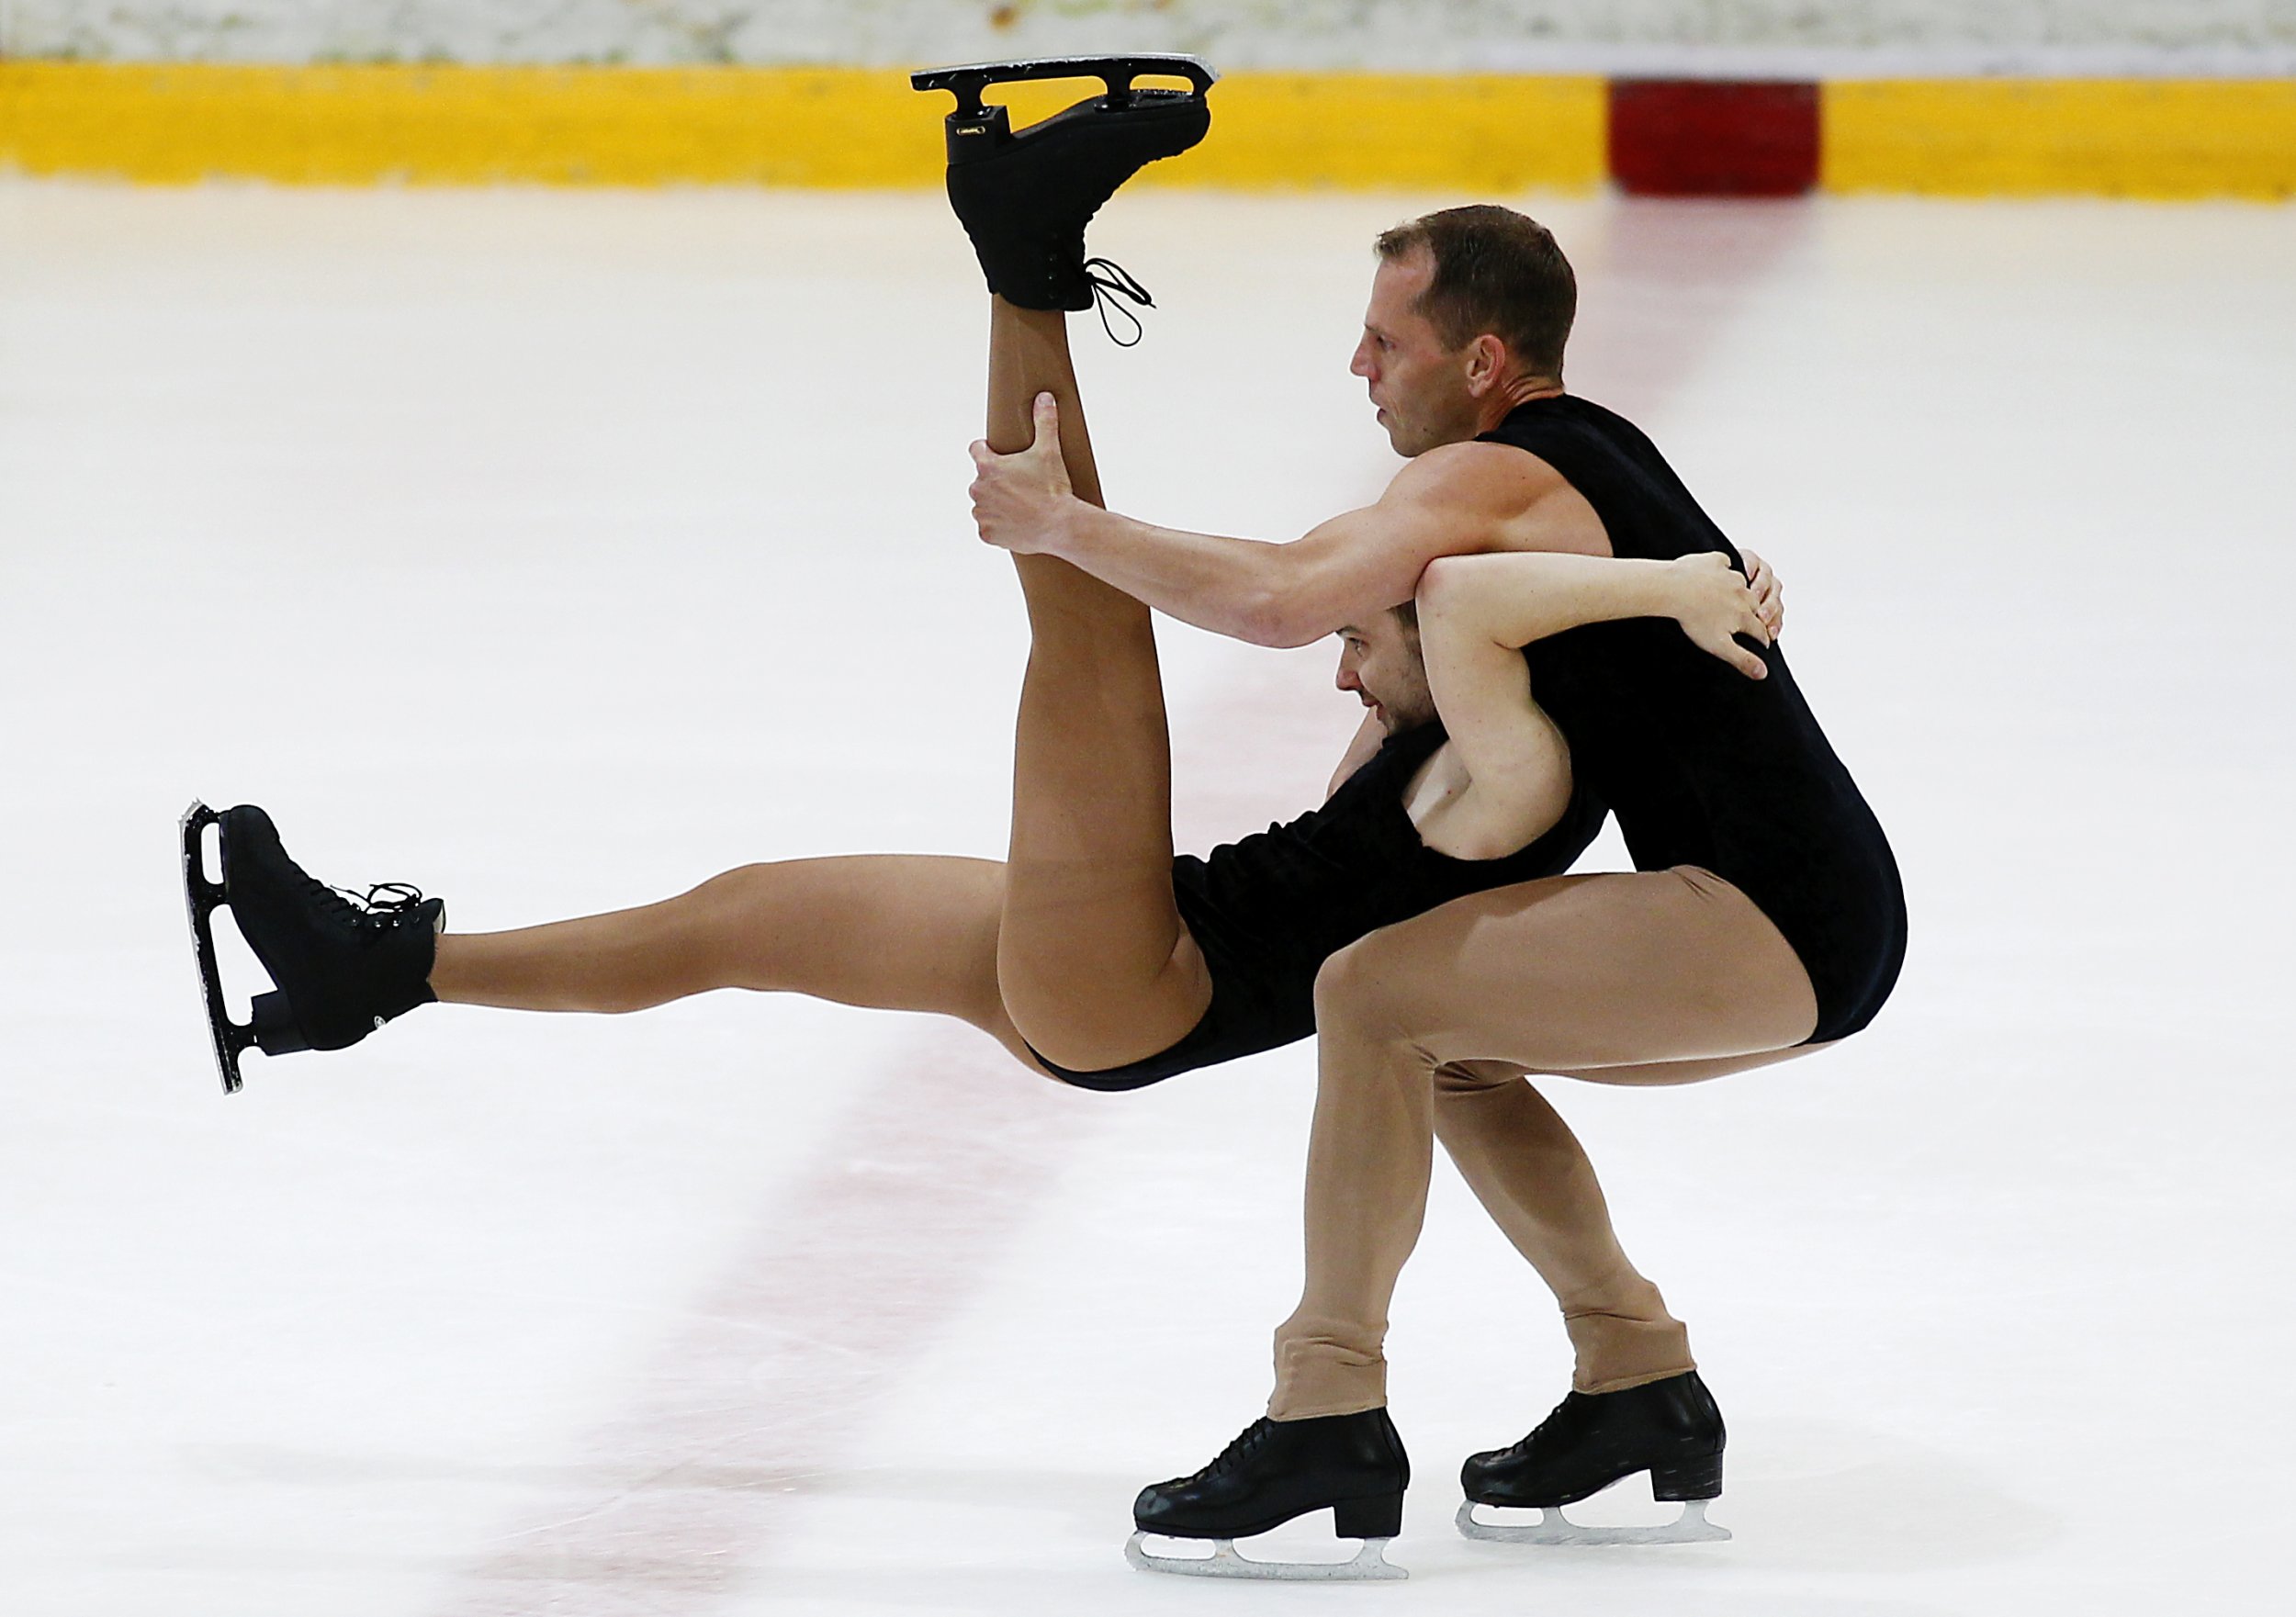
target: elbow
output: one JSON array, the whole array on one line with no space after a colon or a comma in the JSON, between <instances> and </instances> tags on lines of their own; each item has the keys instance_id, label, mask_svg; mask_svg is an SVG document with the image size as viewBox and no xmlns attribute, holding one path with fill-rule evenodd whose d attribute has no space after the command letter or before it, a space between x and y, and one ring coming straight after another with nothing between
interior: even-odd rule
<instances>
[{"instance_id":1,"label":"elbow","mask_svg":"<svg viewBox=\"0 0 2296 1617\"><path fill-rule=\"evenodd\" d=\"M1423 623L1428 619L1455 617L1469 600L1473 558L1458 555L1435 557L1424 567L1413 593L1413 601Z\"/></svg>"},{"instance_id":2,"label":"elbow","mask_svg":"<svg viewBox=\"0 0 2296 1617\"><path fill-rule=\"evenodd\" d=\"M1336 627L1314 622L1289 591L1261 590L1241 607L1234 630L1236 637L1253 645L1277 650L1309 646Z\"/></svg>"}]
</instances>

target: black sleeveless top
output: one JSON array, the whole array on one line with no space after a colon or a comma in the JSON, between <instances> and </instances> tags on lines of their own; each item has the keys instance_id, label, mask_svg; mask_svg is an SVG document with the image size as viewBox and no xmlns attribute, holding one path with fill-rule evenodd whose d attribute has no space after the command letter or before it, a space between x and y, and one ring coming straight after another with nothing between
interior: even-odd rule
<instances>
[{"instance_id":1,"label":"black sleeveless top","mask_svg":"<svg viewBox=\"0 0 2296 1617\"><path fill-rule=\"evenodd\" d=\"M1520 851L1490 860L1460 860L1425 848L1402 800L1416 771L1448 737L1438 722L1393 736L1318 809L1199 857L1179 856L1173 864L1176 905L1205 958L1214 993L1196 1028L1162 1052L1121 1067L1079 1072L1037 1058L1053 1074L1078 1087L1120 1092L1294 1042L1314 1032L1313 985L1324 960L1368 933L1470 893L1562 873L1594 838L1605 816L1600 803L1578 783L1558 824Z\"/></svg>"},{"instance_id":2,"label":"black sleeveless top","mask_svg":"<svg viewBox=\"0 0 2296 1617\"><path fill-rule=\"evenodd\" d=\"M1907 921L1900 878L1883 829L1813 717L1780 650L1767 648L1768 679L1752 681L1693 644L1671 619L1638 619L1581 627L1526 646L1534 697L1567 737L1576 778L1610 805L1638 869L1703 866L1741 888L1787 938L1810 975L1820 1012L1812 1042L1840 1038L1866 1027L1892 989L1904 958ZM1525 402L1483 439L1525 449L1551 466L1595 509L1616 556L1660 559L1718 550L1743 571L1743 561L1645 435L1624 419L1580 398L1562 396Z\"/></svg>"},{"instance_id":3,"label":"black sleeveless top","mask_svg":"<svg viewBox=\"0 0 2296 1617\"><path fill-rule=\"evenodd\" d=\"M1259 1002L1253 1019L1268 1021L1266 1049L1313 1032L1312 987L1317 970L1330 955L1370 932L1468 894L1563 872L1594 837L1604 818L1600 802L1577 783L1559 823L1524 848L1500 859L1458 859L1426 848L1402 800L1414 774L1448 737L1438 721L1391 736L1318 810L1216 848L1205 858L1176 858L1173 875L1178 907L1211 966L1216 995L1247 995Z\"/></svg>"}]
</instances>

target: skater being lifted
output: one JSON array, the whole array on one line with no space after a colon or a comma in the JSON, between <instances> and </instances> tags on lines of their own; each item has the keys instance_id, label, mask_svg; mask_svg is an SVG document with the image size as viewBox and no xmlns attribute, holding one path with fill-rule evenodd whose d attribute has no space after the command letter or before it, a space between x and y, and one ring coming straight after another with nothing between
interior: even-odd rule
<instances>
[{"instance_id":1,"label":"skater being lifted","mask_svg":"<svg viewBox=\"0 0 2296 1617\"><path fill-rule=\"evenodd\" d=\"M1542 612L1508 619L1456 612L1423 633L1405 596L1342 626L1338 683L1369 710L1322 807L1199 859L1173 856L1168 741L1149 610L1132 598L1051 556L1015 556L1032 634L1018 718L1010 848L1007 860L872 854L742 866L658 904L501 933L447 932L441 901L392 886L358 900L310 879L289 859L263 809L193 810L186 818L186 874L198 930L223 903L275 983L241 1027L209 998L227 1087L250 1043L270 1054L343 1048L432 999L521 1010L631 1012L724 987L799 993L855 1005L941 1013L972 1023L1038 1071L1091 1089L1125 1089L1297 1039L1311 1032L1313 974L1331 951L1375 928L1475 890L1565 869L1600 826L1601 808L1577 790L1555 730L1519 688L1494 702L1462 677L1493 640L1638 612L1671 617L1721 657L1752 662L1732 634L1767 637L1778 594L1702 560L1680 566L1522 557L1554 568ZM1080 244L1086 220L1130 174L1200 140L1209 117L1202 89L1097 98L1037 129L973 143L952 131L951 188L991 286L987 447L1008 452L1043 488L1097 503L1098 483L1066 344L1065 312L1091 306L1093 280ZM1450 736L1439 713L1452 690L1476 697ZM197 856L199 832L219 825L219 870ZM1008 477L982 492L987 524Z\"/></svg>"},{"instance_id":2,"label":"skater being lifted","mask_svg":"<svg viewBox=\"0 0 2296 1617\"><path fill-rule=\"evenodd\" d=\"M646 907L493 934L446 932L441 902L399 887L352 899L303 873L260 808L194 809L185 818L186 879L218 1055L229 1088L250 1044L274 1055L345 1047L432 999L521 1010L628 1012L724 987L797 993L861 1006L935 1012L972 1023L1036 1072L1086 1088L1120 1091L1294 1040L1312 1031L1318 968L1349 942L1458 898L1564 870L1600 827L1603 807L1579 783L1559 730L1533 702L1519 646L1584 624L1646 614L1750 682L1779 618L1773 580L1744 578L1717 555L1661 561L1525 554L1477 558L1505 573L1505 589L1454 588L1416 612L1412 594L1424 557L1397 556L1387 585L1328 627L1341 638L1338 683L1369 710L1321 807L1199 859L1173 854L1168 740L1149 606L1063 559L1014 548L1032 641L1019 704L1010 841L1006 860L881 854L748 865ZM1085 224L1130 175L1204 137L1210 75L1185 59L1109 63L1111 91L1019 135L976 101L980 84L1013 70L923 76L960 95L949 129L951 198L974 244L991 292L987 423L975 509L984 534L1003 543L1049 503L1100 505L1100 491L1067 347L1066 316L1130 277L1085 255ZM243 1027L226 1018L208 928L223 904L273 982ZM1391 1536L1400 1502L1385 1483L1346 1518L1369 1537ZM1120 89L1133 73L1176 73L1188 90ZM1432 511L1418 544L1432 556L1451 535ZM201 841L212 823L219 845L211 869Z\"/></svg>"}]
</instances>

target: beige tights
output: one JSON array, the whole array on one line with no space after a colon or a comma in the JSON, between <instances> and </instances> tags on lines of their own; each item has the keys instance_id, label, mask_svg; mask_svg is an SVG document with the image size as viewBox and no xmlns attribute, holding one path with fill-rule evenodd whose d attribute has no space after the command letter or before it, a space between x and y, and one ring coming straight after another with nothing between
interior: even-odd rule
<instances>
[{"instance_id":1,"label":"beige tights","mask_svg":"<svg viewBox=\"0 0 2296 1617\"><path fill-rule=\"evenodd\" d=\"M1736 888L1702 870L1555 878L1471 896L1368 937L1331 959L1318 980L1319 1088L1307 1167L1305 1289L1299 1308L1276 1334L1275 1419L1360 1411L1385 1403L1384 1335L1391 1290L1423 1224L1434 1138L1440 1137L1483 1206L1558 1297L1577 1354L1574 1386L1590 1393L1630 1387L1693 1367L1685 1331L1620 1249L1591 1165L1566 1125L1524 1076L1533 1072L1639 1085L1695 1082L1803 1054L1818 1007L1799 959L1768 919Z\"/></svg>"}]
</instances>

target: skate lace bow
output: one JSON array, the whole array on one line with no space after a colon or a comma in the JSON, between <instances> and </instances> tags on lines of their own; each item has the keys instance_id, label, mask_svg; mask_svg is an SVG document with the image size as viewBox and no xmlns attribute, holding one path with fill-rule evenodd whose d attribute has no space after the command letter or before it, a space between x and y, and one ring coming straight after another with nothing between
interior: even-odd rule
<instances>
[{"instance_id":1,"label":"skate lace bow","mask_svg":"<svg viewBox=\"0 0 2296 1617\"><path fill-rule=\"evenodd\" d=\"M355 921L365 924L387 924L407 915L424 900L420 888L402 882L383 882L370 885L363 893L342 888L329 888L352 913Z\"/></svg>"},{"instance_id":2,"label":"skate lace bow","mask_svg":"<svg viewBox=\"0 0 2296 1617\"><path fill-rule=\"evenodd\" d=\"M1083 266L1086 279L1092 287L1096 308L1107 334L1120 347L1137 346L1145 331L1138 316L1117 300L1120 298L1142 309L1154 309L1154 298L1135 276L1104 257L1086 259ZM1112 312L1130 325L1132 333L1129 339L1118 335L1109 318Z\"/></svg>"}]
</instances>

